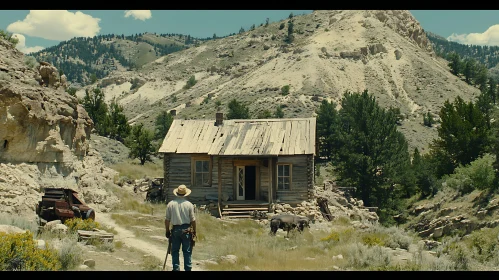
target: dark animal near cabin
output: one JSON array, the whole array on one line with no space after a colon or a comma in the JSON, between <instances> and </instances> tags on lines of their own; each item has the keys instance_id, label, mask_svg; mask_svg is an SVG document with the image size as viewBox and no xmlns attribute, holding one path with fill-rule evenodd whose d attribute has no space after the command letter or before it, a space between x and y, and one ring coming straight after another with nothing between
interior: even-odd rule
<instances>
[{"instance_id":1,"label":"dark animal near cabin","mask_svg":"<svg viewBox=\"0 0 499 280\"><path fill-rule=\"evenodd\" d=\"M270 227L271 229L270 234L275 235L278 229L281 229L287 232L286 238L289 236L289 231L296 229L301 233L305 227L310 227L310 222L309 218L296 215L292 214L283 214L277 215L272 217L270 223Z\"/></svg>"}]
</instances>

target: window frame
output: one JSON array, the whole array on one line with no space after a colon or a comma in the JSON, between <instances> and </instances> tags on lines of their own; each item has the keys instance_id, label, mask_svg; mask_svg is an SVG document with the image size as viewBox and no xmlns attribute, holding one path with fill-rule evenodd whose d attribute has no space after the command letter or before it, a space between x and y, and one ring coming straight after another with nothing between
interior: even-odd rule
<instances>
[{"instance_id":1,"label":"window frame","mask_svg":"<svg viewBox=\"0 0 499 280\"><path fill-rule=\"evenodd\" d=\"M208 156L192 156L191 159L191 186L196 187L203 187L207 188L208 187L212 187L212 161L210 157ZM208 162L208 186L202 186L204 185L198 186L196 184L196 174L200 173L202 174L206 174L206 172L197 172L196 167L196 162L198 162L199 161L204 162L204 161Z\"/></svg>"},{"instance_id":2,"label":"window frame","mask_svg":"<svg viewBox=\"0 0 499 280\"><path fill-rule=\"evenodd\" d=\"M276 168L276 190L279 191L288 191L292 190L292 171L293 167L292 163L282 162L278 162ZM284 177L289 177L289 187L288 189L280 188L279 182L279 178L281 177L286 178ZM289 175L287 176L279 176L279 167L281 166L289 166Z\"/></svg>"}]
</instances>

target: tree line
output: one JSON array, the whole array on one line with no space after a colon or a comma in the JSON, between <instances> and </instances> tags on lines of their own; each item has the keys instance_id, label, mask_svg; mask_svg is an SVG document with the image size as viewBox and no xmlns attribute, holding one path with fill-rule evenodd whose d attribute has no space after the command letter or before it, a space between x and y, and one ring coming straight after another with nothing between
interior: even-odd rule
<instances>
[{"instance_id":1,"label":"tree line","mask_svg":"<svg viewBox=\"0 0 499 280\"><path fill-rule=\"evenodd\" d=\"M153 141L161 141L166 135L173 121L173 117L170 112L163 111L156 117L155 124L155 131L150 131L141 123L132 126L123 112L123 108L114 98L109 105L105 102L105 95L103 90L98 87L91 89L86 89L84 97L78 101L83 105L94 125L95 132L99 135L112 139L118 140L130 149L129 157L133 159L138 159L142 165L151 160L151 156L159 149L158 144ZM67 92L74 97L77 91L73 88L69 88Z\"/></svg>"},{"instance_id":2,"label":"tree line","mask_svg":"<svg viewBox=\"0 0 499 280\"><path fill-rule=\"evenodd\" d=\"M31 54L38 60L47 61L62 71L66 75L69 82L76 83L83 85L88 85L92 83L90 79L90 74L95 74L99 80L105 77L113 70L109 61L116 60L123 66L128 68L135 65L134 61L131 61L130 57L122 52L119 47L120 43L119 41L109 44L104 42L114 39L129 40L135 43L142 42L150 44L159 56L165 55L185 49L189 46L181 42L177 43L163 44L150 42L139 35L123 36L111 34L112 35L102 35L91 37L77 37ZM190 38L189 44L193 44L196 40ZM104 67L98 67L99 64Z\"/></svg>"},{"instance_id":3,"label":"tree line","mask_svg":"<svg viewBox=\"0 0 499 280\"><path fill-rule=\"evenodd\" d=\"M449 63L452 72L461 75L472 85L480 89L480 95L467 103L459 96L452 100L446 100L440 110L439 117L438 137L429 144L429 152L423 154L416 148L412 151L408 150L407 140L401 132L397 131L397 122L398 108L381 108L373 95L366 91L359 93L346 92L337 111L335 102L323 100L317 111L318 161L331 162L340 185L353 188L355 197L363 200L366 206L377 207L381 223L388 225L395 224L397 214L402 213L407 200L415 196L420 199L431 197L445 186L454 188L463 194L476 189L482 189L492 192L497 191L499 184L499 160L499 122L494 122L499 116L499 109L496 105L499 92L497 84L482 70L484 66L470 59L464 61L457 59L459 55L453 54ZM432 115L424 114L425 125L430 126L434 121ZM475 70L466 73L466 68Z\"/></svg>"},{"instance_id":4,"label":"tree line","mask_svg":"<svg viewBox=\"0 0 499 280\"><path fill-rule=\"evenodd\" d=\"M453 52L457 54L461 57L466 59L469 58L473 58L481 64L485 65L485 67L489 69L496 66L499 62L499 46L490 46L470 45L462 44L455 42L449 41L442 37L437 35L430 32L425 32L427 36L430 41L435 52L439 56L445 58L448 54Z\"/></svg>"}]
</instances>

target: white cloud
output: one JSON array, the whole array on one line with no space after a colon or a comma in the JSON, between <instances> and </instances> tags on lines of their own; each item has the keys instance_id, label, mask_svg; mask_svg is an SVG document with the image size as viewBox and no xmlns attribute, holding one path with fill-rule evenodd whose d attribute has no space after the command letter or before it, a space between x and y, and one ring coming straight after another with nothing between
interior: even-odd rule
<instances>
[{"instance_id":1,"label":"white cloud","mask_svg":"<svg viewBox=\"0 0 499 280\"><path fill-rule=\"evenodd\" d=\"M447 40L470 45L470 44L477 45L499 46L499 23L488 28L485 32L481 33L458 34L454 33L447 38Z\"/></svg>"},{"instance_id":2,"label":"white cloud","mask_svg":"<svg viewBox=\"0 0 499 280\"><path fill-rule=\"evenodd\" d=\"M126 10L125 13L124 17L126 17L126 18L131 16L136 19L144 21L147 19L149 19L153 16L152 15L150 10Z\"/></svg>"},{"instance_id":3,"label":"white cloud","mask_svg":"<svg viewBox=\"0 0 499 280\"><path fill-rule=\"evenodd\" d=\"M25 43L26 41L26 39L24 35L15 33L17 34L13 34L12 37L14 37L18 39L19 40L16 46L17 49L26 54L39 51L43 49L44 49L44 47L38 46L31 47L27 47Z\"/></svg>"},{"instance_id":4,"label":"white cloud","mask_svg":"<svg viewBox=\"0 0 499 280\"><path fill-rule=\"evenodd\" d=\"M68 40L74 37L94 37L100 30L99 23L100 19L91 16L78 11L74 13L64 10L31 10L24 20L12 23L7 27L7 31L14 33L19 33L51 40Z\"/></svg>"}]
</instances>

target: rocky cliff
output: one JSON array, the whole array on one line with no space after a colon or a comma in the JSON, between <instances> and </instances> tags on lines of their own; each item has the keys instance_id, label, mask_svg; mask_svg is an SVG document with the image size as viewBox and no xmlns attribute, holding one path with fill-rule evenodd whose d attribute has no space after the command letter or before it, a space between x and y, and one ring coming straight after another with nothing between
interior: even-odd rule
<instances>
[{"instance_id":1,"label":"rocky cliff","mask_svg":"<svg viewBox=\"0 0 499 280\"><path fill-rule=\"evenodd\" d=\"M45 187L60 187L71 188L81 193L83 198L87 203L94 204L96 209L101 210L111 207L116 201L112 194L105 191L104 185L111 184L116 172L105 167L101 157L89 144L90 134L93 124L87 113L74 97L65 92L66 80L65 75L59 76L58 69L47 63L39 63L18 51L7 41L0 39L0 212L14 213L31 217L35 216L35 207Z\"/></svg>"}]
</instances>

